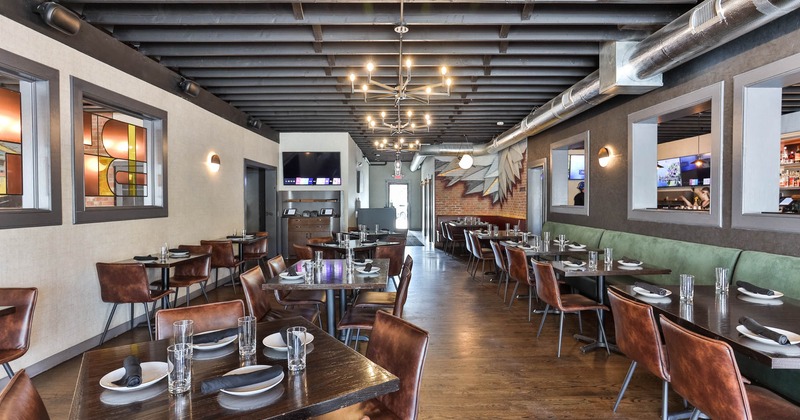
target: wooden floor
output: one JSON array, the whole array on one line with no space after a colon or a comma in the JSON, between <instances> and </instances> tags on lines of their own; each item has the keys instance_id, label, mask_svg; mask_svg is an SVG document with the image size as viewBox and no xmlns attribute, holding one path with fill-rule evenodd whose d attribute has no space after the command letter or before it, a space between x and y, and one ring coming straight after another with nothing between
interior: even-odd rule
<instances>
[{"instance_id":1,"label":"wooden floor","mask_svg":"<svg viewBox=\"0 0 800 420\"><path fill-rule=\"evenodd\" d=\"M550 418L571 419L608 418L631 419L659 418L661 382L642 369L637 370L617 413L612 412L613 403L630 363L624 356L597 351L583 355L571 334L578 332L577 319L573 316L567 317L561 358L556 358L558 316L549 316L540 339L535 336L541 316L534 315L531 324L527 320L527 300L518 300L510 311L496 292L496 283L489 282L490 276L473 281L465 271L466 260L453 258L436 249L424 247L407 247L414 260L413 278L404 314L406 319L429 331L431 338L422 382L420 419L478 419L521 418L544 419ZM43 397L53 419L67 419L80 361L78 357L35 377L33 382ZM148 339L146 328L139 327L107 342L104 346L115 346ZM208 293L213 300L242 299L241 290L235 295L229 286ZM595 315L586 312L583 325L588 336L595 333ZM670 411L683 408L680 396L670 393ZM606 329L613 336L613 328Z\"/></svg>"}]
</instances>

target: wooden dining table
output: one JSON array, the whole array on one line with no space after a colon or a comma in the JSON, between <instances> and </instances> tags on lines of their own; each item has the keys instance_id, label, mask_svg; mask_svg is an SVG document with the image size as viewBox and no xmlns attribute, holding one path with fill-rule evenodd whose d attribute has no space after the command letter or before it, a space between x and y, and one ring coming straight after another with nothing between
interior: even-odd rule
<instances>
[{"instance_id":1,"label":"wooden dining table","mask_svg":"<svg viewBox=\"0 0 800 420\"><path fill-rule=\"evenodd\" d=\"M168 290L169 288L170 268L184 264L196 259L205 257L209 255L204 253L191 253L186 257L176 257L168 256L164 261L157 257L155 260L145 261L138 261L132 258L127 260L117 261L120 263L142 263L148 268L157 268L161 269L162 290ZM169 308L169 296L167 295L162 298L161 308Z\"/></svg>"},{"instance_id":2,"label":"wooden dining table","mask_svg":"<svg viewBox=\"0 0 800 420\"><path fill-rule=\"evenodd\" d=\"M87 351L83 356L70 412L70 419L188 418L195 419L255 418L262 419L295 419L318 415L399 390L399 378L302 318L296 317L261 323L257 327L258 341L256 354L249 358L239 358L237 340L218 350L195 350L192 366L192 390L180 395L168 394L166 377L144 389L132 392L122 392L104 389L99 382L103 375L122 367L124 358L132 354L143 362L166 361L166 349L171 340L150 341L118 347ZM219 376L239 367L253 365L281 365L285 376L279 385L265 392L249 396L236 396L218 392L202 395L200 385L203 380ZM315 338L308 346L306 369L297 373L287 371L286 353L266 347L262 342L263 338L287 326L304 326Z\"/></svg>"},{"instance_id":3,"label":"wooden dining table","mask_svg":"<svg viewBox=\"0 0 800 420\"><path fill-rule=\"evenodd\" d=\"M335 242L327 243L307 243L306 245L312 249L312 251L334 251L339 255L343 255L347 252L347 248L352 249L354 253L366 253L371 258L374 253L374 251L378 246L393 245L399 244L399 242L389 241L383 241L377 240L373 241L363 242L356 240L349 240L349 244Z\"/></svg>"},{"instance_id":4,"label":"wooden dining table","mask_svg":"<svg viewBox=\"0 0 800 420\"><path fill-rule=\"evenodd\" d=\"M14 306L0 306L0 316L10 315L15 313L16 311L16 307Z\"/></svg>"},{"instance_id":5,"label":"wooden dining table","mask_svg":"<svg viewBox=\"0 0 800 420\"><path fill-rule=\"evenodd\" d=\"M344 314L347 302L345 296L345 290L380 289L386 288L388 280L389 259L376 259L372 262L373 266L379 268L378 275L364 275L357 272L347 273L345 259L323 259L319 268L314 271L313 278L309 281L286 280L278 275L267 280L263 286L263 290L326 290L326 310L328 331L331 336L335 336L336 330L334 294L334 290L340 290L340 314ZM298 274L305 273L300 261L293 266Z\"/></svg>"}]
</instances>

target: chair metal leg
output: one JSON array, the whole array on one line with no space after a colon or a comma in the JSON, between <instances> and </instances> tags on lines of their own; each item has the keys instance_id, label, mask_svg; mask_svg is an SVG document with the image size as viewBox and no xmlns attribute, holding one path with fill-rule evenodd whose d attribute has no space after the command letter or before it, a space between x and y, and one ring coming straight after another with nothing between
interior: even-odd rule
<instances>
[{"instance_id":1,"label":"chair metal leg","mask_svg":"<svg viewBox=\"0 0 800 420\"><path fill-rule=\"evenodd\" d=\"M150 340L152 341L154 340L153 331L150 319L150 311L148 307L146 302L141 303L143 304L145 312Z\"/></svg>"},{"instance_id":2,"label":"chair metal leg","mask_svg":"<svg viewBox=\"0 0 800 420\"><path fill-rule=\"evenodd\" d=\"M700 414L701 413L699 409L695 408L694 409L692 412L691 420L696 420L699 418Z\"/></svg>"},{"instance_id":3,"label":"chair metal leg","mask_svg":"<svg viewBox=\"0 0 800 420\"><path fill-rule=\"evenodd\" d=\"M349 346L351 333L353 331L350 329L346 329L348 330L345 330L344 344L347 346Z\"/></svg>"},{"instance_id":4,"label":"chair metal leg","mask_svg":"<svg viewBox=\"0 0 800 420\"><path fill-rule=\"evenodd\" d=\"M580 310L579 312L578 310L577 314L579 326L579 333L582 334L583 334L582 322L582 318Z\"/></svg>"},{"instance_id":5,"label":"chair metal leg","mask_svg":"<svg viewBox=\"0 0 800 420\"><path fill-rule=\"evenodd\" d=\"M510 281L510 276L506 271L505 276L505 284L504 291L503 302L505 302L506 301L508 288Z\"/></svg>"},{"instance_id":6,"label":"chair metal leg","mask_svg":"<svg viewBox=\"0 0 800 420\"><path fill-rule=\"evenodd\" d=\"M549 310L550 306L551 305L547 304L544 311L537 334L537 338L540 336L545 320Z\"/></svg>"},{"instance_id":7,"label":"chair metal leg","mask_svg":"<svg viewBox=\"0 0 800 420\"><path fill-rule=\"evenodd\" d=\"M130 310L130 329L133 329L134 327L134 304L132 303L129 304Z\"/></svg>"},{"instance_id":8,"label":"chair metal leg","mask_svg":"<svg viewBox=\"0 0 800 420\"><path fill-rule=\"evenodd\" d=\"M669 382L663 379L662 394L662 420L668 420L669 416L668 411L668 400Z\"/></svg>"},{"instance_id":9,"label":"chair metal leg","mask_svg":"<svg viewBox=\"0 0 800 420\"><path fill-rule=\"evenodd\" d=\"M103 343L112 319L118 304L114 303L113 307L106 324L105 327L104 331L101 337L100 345L104 344Z\"/></svg>"},{"instance_id":10,"label":"chair metal leg","mask_svg":"<svg viewBox=\"0 0 800 420\"><path fill-rule=\"evenodd\" d=\"M601 309L597 309L598 323L599 327L602 337L604 343L608 343L607 338L605 334L604 327L602 321ZM610 351L609 347L611 347L607 345L605 346L604 346L606 350L608 355L610 355Z\"/></svg>"},{"instance_id":11,"label":"chair metal leg","mask_svg":"<svg viewBox=\"0 0 800 420\"><path fill-rule=\"evenodd\" d=\"M236 268L234 267L230 268L229 268L231 279L231 283L233 287L235 295L236 294L238 293L236 287L236 275L235 277L236 272Z\"/></svg>"},{"instance_id":12,"label":"chair metal leg","mask_svg":"<svg viewBox=\"0 0 800 420\"><path fill-rule=\"evenodd\" d=\"M564 317L564 313L562 310L560 313L559 338L558 339L558 348L557 357L560 358L560 354L562 345L563 327Z\"/></svg>"},{"instance_id":13,"label":"chair metal leg","mask_svg":"<svg viewBox=\"0 0 800 420\"><path fill-rule=\"evenodd\" d=\"M206 291L207 281L202 283L201 284L201 289L200 289L207 303L210 303L210 301L206 293Z\"/></svg>"},{"instance_id":14,"label":"chair metal leg","mask_svg":"<svg viewBox=\"0 0 800 420\"><path fill-rule=\"evenodd\" d=\"M637 365L637 361L632 361L628 371L618 395L616 402L613 408L613 410L615 413L617 409L626 390L632 376L635 370Z\"/></svg>"},{"instance_id":15,"label":"chair metal leg","mask_svg":"<svg viewBox=\"0 0 800 420\"><path fill-rule=\"evenodd\" d=\"M517 281L513 291L510 299L509 308L510 309L513 304L515 300L516 293L517 293L520 283L518 282Z\"/></svg>"},{"instance_id":16,"label":"chair metal leg","mask_svg":"<svg viewBox=\"0 0 800 420\"><path fill-rule=\"evenodd\" d=\"M12 369L11 368L9 363L3 363L3 366L9 378L12 378L14 375L14 373Z\"/></svg>"},{"instance_id":17,"label":"chair metal leg","mask_svg":"<svg viewBox=\"0 0 800 420\"><path fill-rule=\"evenodd\" d=\"M528 322L531 322L532 304L532 293L529 293L528 298Z\"/></svg>"},{"instance_id":18,"label":"chair metal leg","mask_svg":"<svg viewBox=\"0 0 800 420\"><path fill-rule=\"evenodd\" d=\"M358 345L360 337L360 329L357 329L356 331L356 335L353 346L354 350L358 351Z\"/></svg>"}]
</instances>

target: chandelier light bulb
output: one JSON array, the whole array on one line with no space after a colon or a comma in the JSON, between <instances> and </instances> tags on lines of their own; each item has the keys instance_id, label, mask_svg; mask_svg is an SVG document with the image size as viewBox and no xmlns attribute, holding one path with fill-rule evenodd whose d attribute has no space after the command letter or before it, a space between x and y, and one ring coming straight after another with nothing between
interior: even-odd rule
<instances>
[{"instance_id":1,"label":"chandelier light bulb","mask_svg":"<svg viewBox=\"0 0 800 420\"><path fill-rule=\"evenodd\" d=\"M372 72L374 69L374 64L371 62L369 62L366 67L366 68L368 72Z\"/></svg>"},{"instance_id":2,"label":"chandelier light bulb","mask_svg":"<svg viewBox=\"0 0 800 420\"><path fill-rule=\"evenodd\" d=\"M410 71L410 69L412 66L412 60L409 58L407 58L406 61L406 66Z\"/></svg>"},{"instance_id":3,"label":"chandelier light bulb","mask_svg":"<svg viewBox=\"0 0 800 420\"><path fill-rule=\"evenodd\" d=\"M425 120L429 122L430 120L430 116L429 114L425 114L424 117Z\"/></svg>"},{"instance_id":4,"label":"chandelier light bulb","mask_svg":"<svg viewBox=\"0 0 800 420\"><path fill-rule=\"evenodd\" d=\"M381 117L382 119L386 117L386 112L384 111L381 112Z\"/></svg>"},{"instance_id":5,"label":"chandelier light bulb","mask_svg":"<svg viewBox=\"0 0 800 420\"><path fill-rule=\"evenodd\" d=\"M448 87L450 87L452 83L452 82L451 78L447 78L445 82Z\"/></svg>"},{"instance_id":6,"label":"chandelier light bulb","mask_svg":"<svg viewBox=\"0 0 800 420\"><path fill-rule=\"evenodd\" d=\"M371 115L367 115L366 120L368 122L370 122L372 120Z\"/></svg>"},{"instance_id":7,"label":"chandelier light bulb","mask_svg":"<svg viewBox=\"0 0 800 420\"><path fill-rule=\"evenodd\" d=\"M467 154L463 155L458 164L460 168L465 170L471 168L473 164L473 159L471 155Z\"/></svg>"},{"instance_id":8,"label":"chandelier light bulb","mask_svg":"<svg viewBox=\"0 0 800 420\"><path fill-rule=\"evenodd\" d=\"M370 127L374 128L376 124L375 125L375 121L370 121L369 123Z\"/></svg>"},{"instance_id":9,"label":"chandelier light bulb","mask_svg":"<svg viewBox=\"0 0 800 420\"><path fill-rule=\"evenodd\" d=\"M412 130L416 127L415 123L412 122L411 125Z\"/></svg>"},{"instance_id":10,"label":"chandelier light bulb","mask_svg":"<svg viewBox=\"0 0 800 420\"><path fill-rule=\"evenodd\" d=\"M447 74L447 68L446 66L442 66L441 69L441 73L443 76Z\"/></svg>"},{"instance_id":11,"label":"chandelier light bulb","mask_svg":"<svg viewBox=\"0 0 800 420\"><path fill-rule=\"evenodd\" d=\"M399 143L402 144L403 144L405 140L404 139L402 136L400 139L399 137Z\"/></svg>"},{"instance_id":12,"label":"chandelier light bulb","mask_svg":"<svg viewBox=\"0 0 800 420\"><path fill-rule=\"evenodd\" d=\"M364 84L363 86L362 84L362 90L366 93L368 90L368 85Z\"/></svg>"},{"instance_id":13,"label":"chandelier light bulb","mask_svg":"<svg viewBox=\"0 0 800 420\"><path fill-rule=\"evenodd\" d=\"M426 87L426 93L429 94L433 91L432 90L431 87Z\"/></svg>"},{"instance_id":14,"label":"chandelier light bulb","mask_svg":"<svg viewBox=\"0 0 800 420\"><path fill-rule=\"evenodd\" d=\"M410 110L407 111L407 116L410 117L413 115L413 112Z\"/></svg>"},{"instance_id":15,"label":"chandelier light bulb","mask_svg":"<svg viewBox=\"0 0 800 420\"><path fill-rule=\"evenodd\" d=\"M379 147L380 146L380 142L377 140L375 140L373 144L374 144L375 147Z\"/></svg>"},{"instance_id":16,"label":"chandelier light bulb","mask_svg":"<svg viewBox=\"0 0 800 420\"><path fill-rule=\"evenodd\" d=\"M356 77L354 73L351 73L349 76L350 81L353 82L356 80Z\"/></svg>"}]
</instances>

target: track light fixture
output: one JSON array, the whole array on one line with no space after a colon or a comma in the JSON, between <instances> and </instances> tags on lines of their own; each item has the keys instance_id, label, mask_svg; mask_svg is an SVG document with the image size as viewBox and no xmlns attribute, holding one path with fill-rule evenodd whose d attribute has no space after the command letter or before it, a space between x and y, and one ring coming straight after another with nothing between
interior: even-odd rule
<instances>
[{"instance_id":1,"label":"track light fixture","mask_svg":"<svg viewBox=\"0 0 800 420\"><path fill-rule=\"evenodd\" d=\"M71 11L65 7L54 2L45 2L38 5L35 10L42 18L45 23L55 29L67 35L74 35L79 31L81 24L81 19Z\"/></svg>"},{"instance_id":2,"label":"track light fixture","mask_svg":"<svg viewBox=\"0 0 800 420\"><path fill-rule=\"evenodd\" d=\"M247 122L247 125L251 127L256 129L260 129L262 125L262 122L259 120L252 117L250 117Z\"/></svg>"},{"instance_id":3,"label":"track light fixture","mask_svg":"<svg viewBox=\"0 0 800 420\"><path fill-rule=\"evenodd\" d=\"M200 92L200 87L197 83L187 79L181 79L178 86L184 93L191 97L197 97Z\"/></svg>"}]
</instances>

